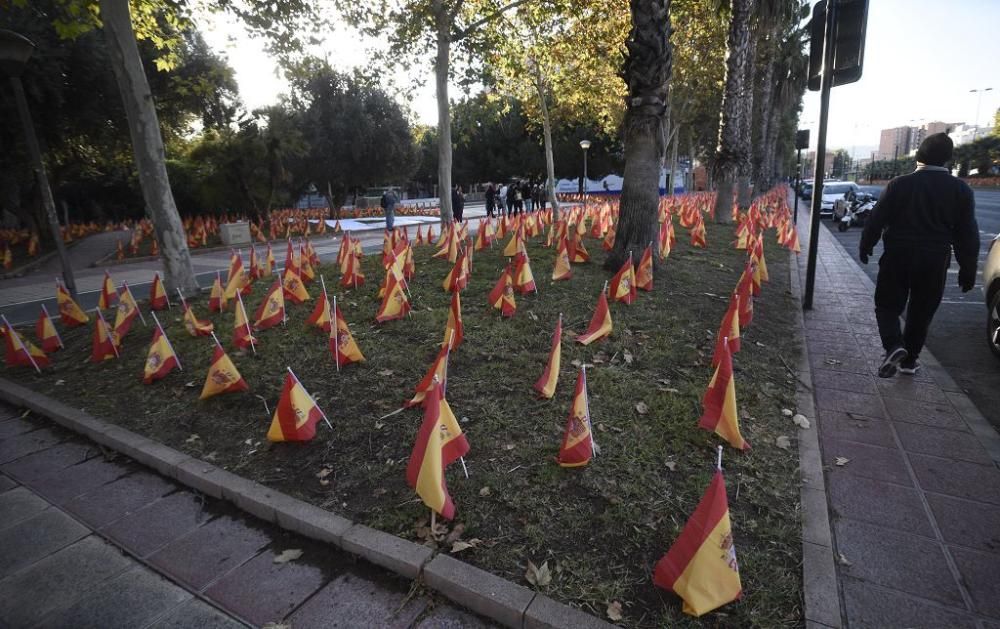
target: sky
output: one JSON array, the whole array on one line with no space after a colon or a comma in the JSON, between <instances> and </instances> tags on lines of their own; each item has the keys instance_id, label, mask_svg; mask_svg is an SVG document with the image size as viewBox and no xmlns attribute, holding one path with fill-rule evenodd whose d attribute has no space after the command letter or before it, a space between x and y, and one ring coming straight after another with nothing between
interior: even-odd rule
<instances>
[{"instance_id":1,"label":"sky","mask_svg":"<svg viewBox=\"0 0 1000 629\"><path fill-rule=\"evenodd\" d=\"M844 148L863 158L878 145L880 129L907 125L914 126L933 121L974 123L978 95L969 90L993 87L993 91L983 93L979 110L979 124L987 123L1000 104L1000 36L1000 0L870 0L863 77L856 83L832 89L828 141L829 149ZM248 37L238 23L224 16L209 16L198 21L207 41L217 51L226 55L235 71L242 98L249 110L276 102L288 85L278 74L276 65L261 49L261 43ZM405 104L420 124L436 124L436 112L431 68L429 64L406 73L394 72L395 83L405 91ZM366 42L347 26L327 35L324 45L310 52L327 57L334 66L344 70L366 63ZM820 101L816 92L806 92L799 128L811 128L810 139L815 148ZM453 85L451 95L459 94Z\"/></svg>"}]
</instances>

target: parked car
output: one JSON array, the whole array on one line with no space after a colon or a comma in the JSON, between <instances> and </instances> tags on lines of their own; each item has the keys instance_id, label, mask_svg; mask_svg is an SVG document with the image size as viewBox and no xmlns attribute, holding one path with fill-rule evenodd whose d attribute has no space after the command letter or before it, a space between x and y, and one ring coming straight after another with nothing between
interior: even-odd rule
<instances>
[{"instance_id":1,"label":"parked car","mask_svg":"<svg viewBox=\"0 0 1000 629\"><path fill-rule=\"evenodd\" d=\"M988 312L987 317L987 339L990 348L994 355L1000 358L1000 243L1000 233L991 242L983 270L982 284Z\"/></svg>"},{"instance_id":2,"label":"parked car","mask_svg":"<svg viewBox=\"0 0 1000 629\"><path fill-rule=\"evenodd\" d=\"M801 182L799 191L800 199L807 200L811 199L813 187L813 179L806 179Z\"/></svg>"},{"instance_id":3,"label":"parked car","mask_svg":"<svg viewBox=\"0 0 1000 629\"><path fill-rule=\"evenodd\" d=\"M849 192L853 192L855 197L861 188L856 183L852 182L833 181L824 183L820 211L820 216L833 216L834 205L838 199L845 199Z\"/></svg>"}]
</instances>

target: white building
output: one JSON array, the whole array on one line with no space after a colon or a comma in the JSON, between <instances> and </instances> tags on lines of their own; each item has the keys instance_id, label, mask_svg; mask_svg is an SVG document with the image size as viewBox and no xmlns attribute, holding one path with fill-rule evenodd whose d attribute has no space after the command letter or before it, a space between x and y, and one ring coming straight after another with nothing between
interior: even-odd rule
<instances>
[{"instance_id":1,"label":"white building","mask_svg":"<svg viewBox=\"0 0 1000 629\"><path fill-rule=\"evenodd\" d=\"M969 143L976 139L987 136L992 133L992 126L979 126L967 124L963 124L955 127L949 135L956 146Z\"/></svg>"}]
</instances>

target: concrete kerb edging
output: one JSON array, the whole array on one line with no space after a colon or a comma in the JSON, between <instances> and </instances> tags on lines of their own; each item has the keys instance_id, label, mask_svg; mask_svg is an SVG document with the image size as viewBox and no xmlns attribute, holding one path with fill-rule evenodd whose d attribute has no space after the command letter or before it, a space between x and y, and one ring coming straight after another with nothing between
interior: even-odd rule
<instances>
[{"instance_id":1,"label":"concrete kerb edging","mask_svg":"<svg viewBox=\"0 0 1000 629\"><path fill-rule=\"evenodd\" d=\"M815 407L813 390L805 387L815 387L809 358L805 324L801 306L802 289L796 253L790 252L790 281L791 293L800 306L795 311L796 325L802 336L802 346L796 376L797 380L796 401L797 410L811 421L809 429L799 430L799 465L801 477L800 500L802 514L803 584L804 616L808 626L816 625L840 629L844 624L829 515L829 506L818 436L819 426Z\"/></svg>"},{"instance_id":2,"label":"concrete kerb edging","mask_svg":"<svg viewBox=\"0 0 1000 629\"><path fill-rule=\"evenodd\" d=\"M426 586L476 613L514 629L593 629L615 627L600 619L444 554L436 554L429 548L349 520L180 452L155 441L99 419L0 377L0 399L43 416L108 448L120 452L201 493L231 502L241 509L259 518L309 538L329 543L408 579L420 579Z\"/></svg>"}]
</instances>

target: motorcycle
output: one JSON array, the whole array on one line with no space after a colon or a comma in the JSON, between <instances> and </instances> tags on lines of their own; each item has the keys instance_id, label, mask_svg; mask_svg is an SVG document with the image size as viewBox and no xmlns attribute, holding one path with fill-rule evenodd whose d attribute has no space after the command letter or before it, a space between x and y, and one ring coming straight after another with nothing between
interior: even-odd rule
<instances>
[{"instance_id":1,"label":"motorcycle","mask_svg":"<svg viewBox=\"0 0 1000 629\"><path fill-rule=\"evenodd\" d=\"M847 231L851 226L863 226L875 205L877 200L871 195L863 194L855 197L853 201L849 202L846 199L837 201L834 208L834 220L837 224L839 232Z\"/></svg>"}]
</instances>

